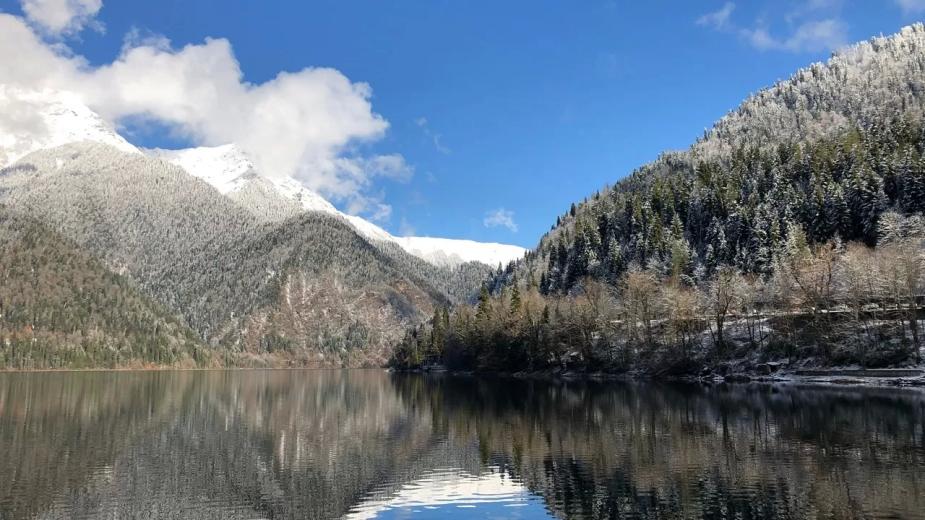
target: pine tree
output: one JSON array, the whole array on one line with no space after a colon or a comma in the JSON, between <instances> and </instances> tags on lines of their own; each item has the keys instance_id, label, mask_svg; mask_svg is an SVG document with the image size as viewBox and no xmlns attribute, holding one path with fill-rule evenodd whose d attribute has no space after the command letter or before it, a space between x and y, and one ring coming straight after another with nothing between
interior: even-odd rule
<instances>
[{"instance_id":1,"label":"pine tree","mask_svg":"<svg viewBox=\"0 0 925 520\"><path fill-rule=\"evenodd\" d=\"M487 320L490 315L491 309L491 301L490 294L487 287L483 285L480 291L476 316L481 321Z\"/></svg>"},{"instance_id":2,"label":"pine tree","mask_svg":"<svg viewBox=\"0 0 925 520\"><path fill-rule=\"evenodd\" d=\"M862 164L853 169L846 192L852 217L852 225L854 234L853 238L859 238L869 245L875 245L877 236L877 226L880 216L887 206L888 202L886 195L883 189L882 180L875 176L871 169Z\"/></svg>"},{"instance_id":3,"label":"pine tree","mask_svg":"<svg viewBox=\"0 0 925 520\"><path fill-rule=\"evenodd\" d=\"M912 152L910 148L904 156L903 164L900 168L898 184L902 187L900 199L900 203L903 210L907 212L920 212L925 211L925 158L921 158L917 161L912 160Z\"/></svg>"},{"instance_id":4,"label":"pine tree","mask_svg":"<svg viewBox=\"0 0 925 520\"><path fill-rule=\"evenodd\" d=\"M515 279L512 283L512 287L510 303L510 313L513 315L517 315L520 311L522 307L522 304L519 287Z\"/></svg>"},{"instance_id":5,"label":"pine tree","mask_svg":"<svg viewBox=\"0 0 925 520\"><path fill-rule=\"evenodd\" d=\"M605 275L611 284L616 284L617 280L624 269L623 259L618 240L612 237L608 240L607 253L605 257L604 264Z\"/></svg>"}]
</instances>

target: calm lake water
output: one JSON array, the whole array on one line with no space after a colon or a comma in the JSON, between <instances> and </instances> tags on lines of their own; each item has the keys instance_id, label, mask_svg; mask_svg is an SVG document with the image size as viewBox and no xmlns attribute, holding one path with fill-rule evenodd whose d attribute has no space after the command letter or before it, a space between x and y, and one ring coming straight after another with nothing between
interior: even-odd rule
<instances>
[{"instance_id":1,"label":"calm lake water","mask_svg":"<svg viewBox=\"0 0 925 520\"><path fill-rule=\"evenodd\" d=\"M370 370L347 371L254 371L0 374L0 518L421 518L925 518L925 397L922 393L880 389L835 389L786 386L691 386L614 383L556 383L484 378L396 375Z\"/></svg>"}]
</instances>

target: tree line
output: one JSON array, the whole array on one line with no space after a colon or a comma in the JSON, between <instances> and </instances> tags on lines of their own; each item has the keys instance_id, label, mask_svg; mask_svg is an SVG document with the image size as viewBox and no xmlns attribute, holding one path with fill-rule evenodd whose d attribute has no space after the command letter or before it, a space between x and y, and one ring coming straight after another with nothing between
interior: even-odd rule
<instances>
[{"instance_id":1,"label":"tree line","mask_svg":"<svg viewBox=\"0 0 925 520\"><path fill-rule=\"evenodd\" d=\"M771 276L743 272L729 265L719 267L712 277L695 283L683 276L635 266L622 273L614 285L589 277L580 280L581 290L571 295L544 294L536 280L518 281L492 295L485 286L476 306L437 310L429 323L409 331L391 359L394 366L411 369L439 363L457 369L520 371L563 369L614 371L641 370L661 374L689 374L731 360L800 362L809 359L822 364L857 364L873 367L921 361L921 318L925 266L922 251L925 223L921 217L906 217L893 213L886 215L880 230L889 235L876 249L860 242L811 242L802 228L792 228Z\"/></svg>"}]
</instances>

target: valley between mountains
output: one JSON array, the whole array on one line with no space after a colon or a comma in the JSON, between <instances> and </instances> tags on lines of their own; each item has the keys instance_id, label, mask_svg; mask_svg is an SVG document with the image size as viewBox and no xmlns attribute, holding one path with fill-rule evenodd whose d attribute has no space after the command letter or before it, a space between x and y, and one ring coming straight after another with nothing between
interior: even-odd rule
<instances>
[{"instance_id":1,"label":"valley between mountains","mask_svg":"<svg viewBox=\"0 0 925 520\"><path fill-rule=\"evenodd\" d=\"M892 36L875 38L844 49L749 97L686 150L667 152L612 185L570 206L530 252L515 246L425 237L396 237L369 221L344 213L295 178L262 171L235 144L182 150L140 149L129 143L72 93L0 86L0 108L16 105L38 120L41 133L3 135L0 153L0 367L17 369L170 366L390 366L413 369L441 366L466 370L625 372L661 375L702 375L717 370L817 366L909 367L922 364L922 303L925 288L925 26L914 23Z\"/></svg>"}]
</instances>

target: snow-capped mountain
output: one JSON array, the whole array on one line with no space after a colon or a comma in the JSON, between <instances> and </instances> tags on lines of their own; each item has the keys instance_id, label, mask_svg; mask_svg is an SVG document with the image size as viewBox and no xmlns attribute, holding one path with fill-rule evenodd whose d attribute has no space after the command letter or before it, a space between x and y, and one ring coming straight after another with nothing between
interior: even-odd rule
<instances>
[{"instance_id":1,"label":"snow-capped mountain","mask_svg":"<svg viewBox=\"0 0 925 520\"><path fill-rule=\"evenodd\" d=\"M297 202L303 211L320 211L330 213L338 213L337 209L320 195L306 188L296 180L289 177L279 178L272 178L259 175L253 163L242 150L232 144L213 147L199 147L179 150L149 149L145 151L151 155L165 160L181 167L188 172L215 187L220 193L228 195L243 191L250 187L255 183L266 182L280 195L289 200Z\"/></svg>"},{"instance_id":2,"label":"snow-capped mountain","mask_svg":"<svg viewBox=\"0 0 925 520\"><path fill-rule=\"evenodd\" d=\"M297 180L289 176L275 177L261 175L245 153L232 144L214 147L202 147L180 150L147 149L148 153L182 167L191 174L209 183L222 193L252 208L259 203L259 212L281 219L302 211L318 211L336 215L345 219L360 233L371 240L394 243L409 253L435 265L452 266L467 262L479 262L493 266L507 263L524 255L525 249L518 246L453 239L426 237L396 237L375 224L360 217L343 213L317 193L305 187Z\"/></svg>"},{"instance_id":3,"label":"snow-capped mountain","mask_svg":"<svg viewBox=\"0 0 925 520\"><path fill-rule=\"evenodd\" d=\"M105 121L81 102L75 94L52 90L30 91L0 84L0 167L7 165L34 151L83 140L105 143L123 151L136 153L140 151L124 139Z\"/></svg>"},{"instance_id":4,"label":"snow-capped mountain","mask_svg":"<svg viewBox=\"0 0 925 520\"><path fill-rule=\"evenodd\" d=\"M391 237L397 243L406 251L433 264L450 266L465 262L478 262L494 266L500 264L505 265L511 261L521 258L527 251L521 247L507 244L480 242L462 239L451 239L431 237Z\"/></svg>"},{"instance_id":5,"label":"snow-capped mountain","mask_svg":"<svg viewBox=\"0 0 925 520\"><path fill-rule=\"evenodd\" d=\"M266 175L258 171L245 153L233 144L177 150L151 149L142 151L125 140L102 118L85 105L76 94L50 90L32 91L0 85L0 168L34 151L81 141L99 142L130 153L144 153L179 166L192 175L201 179L266 221L279 221L304 211L316 211L339 216L351 224L360 234L373 241L394 243L409 253L435 265L454 266L471 260L493 266L519 258L526 252L524 248L503 244L425 237L396 237L380 227L360 217L343 213L323 197L292 177Z\"/></svg>"}]
</instances>

